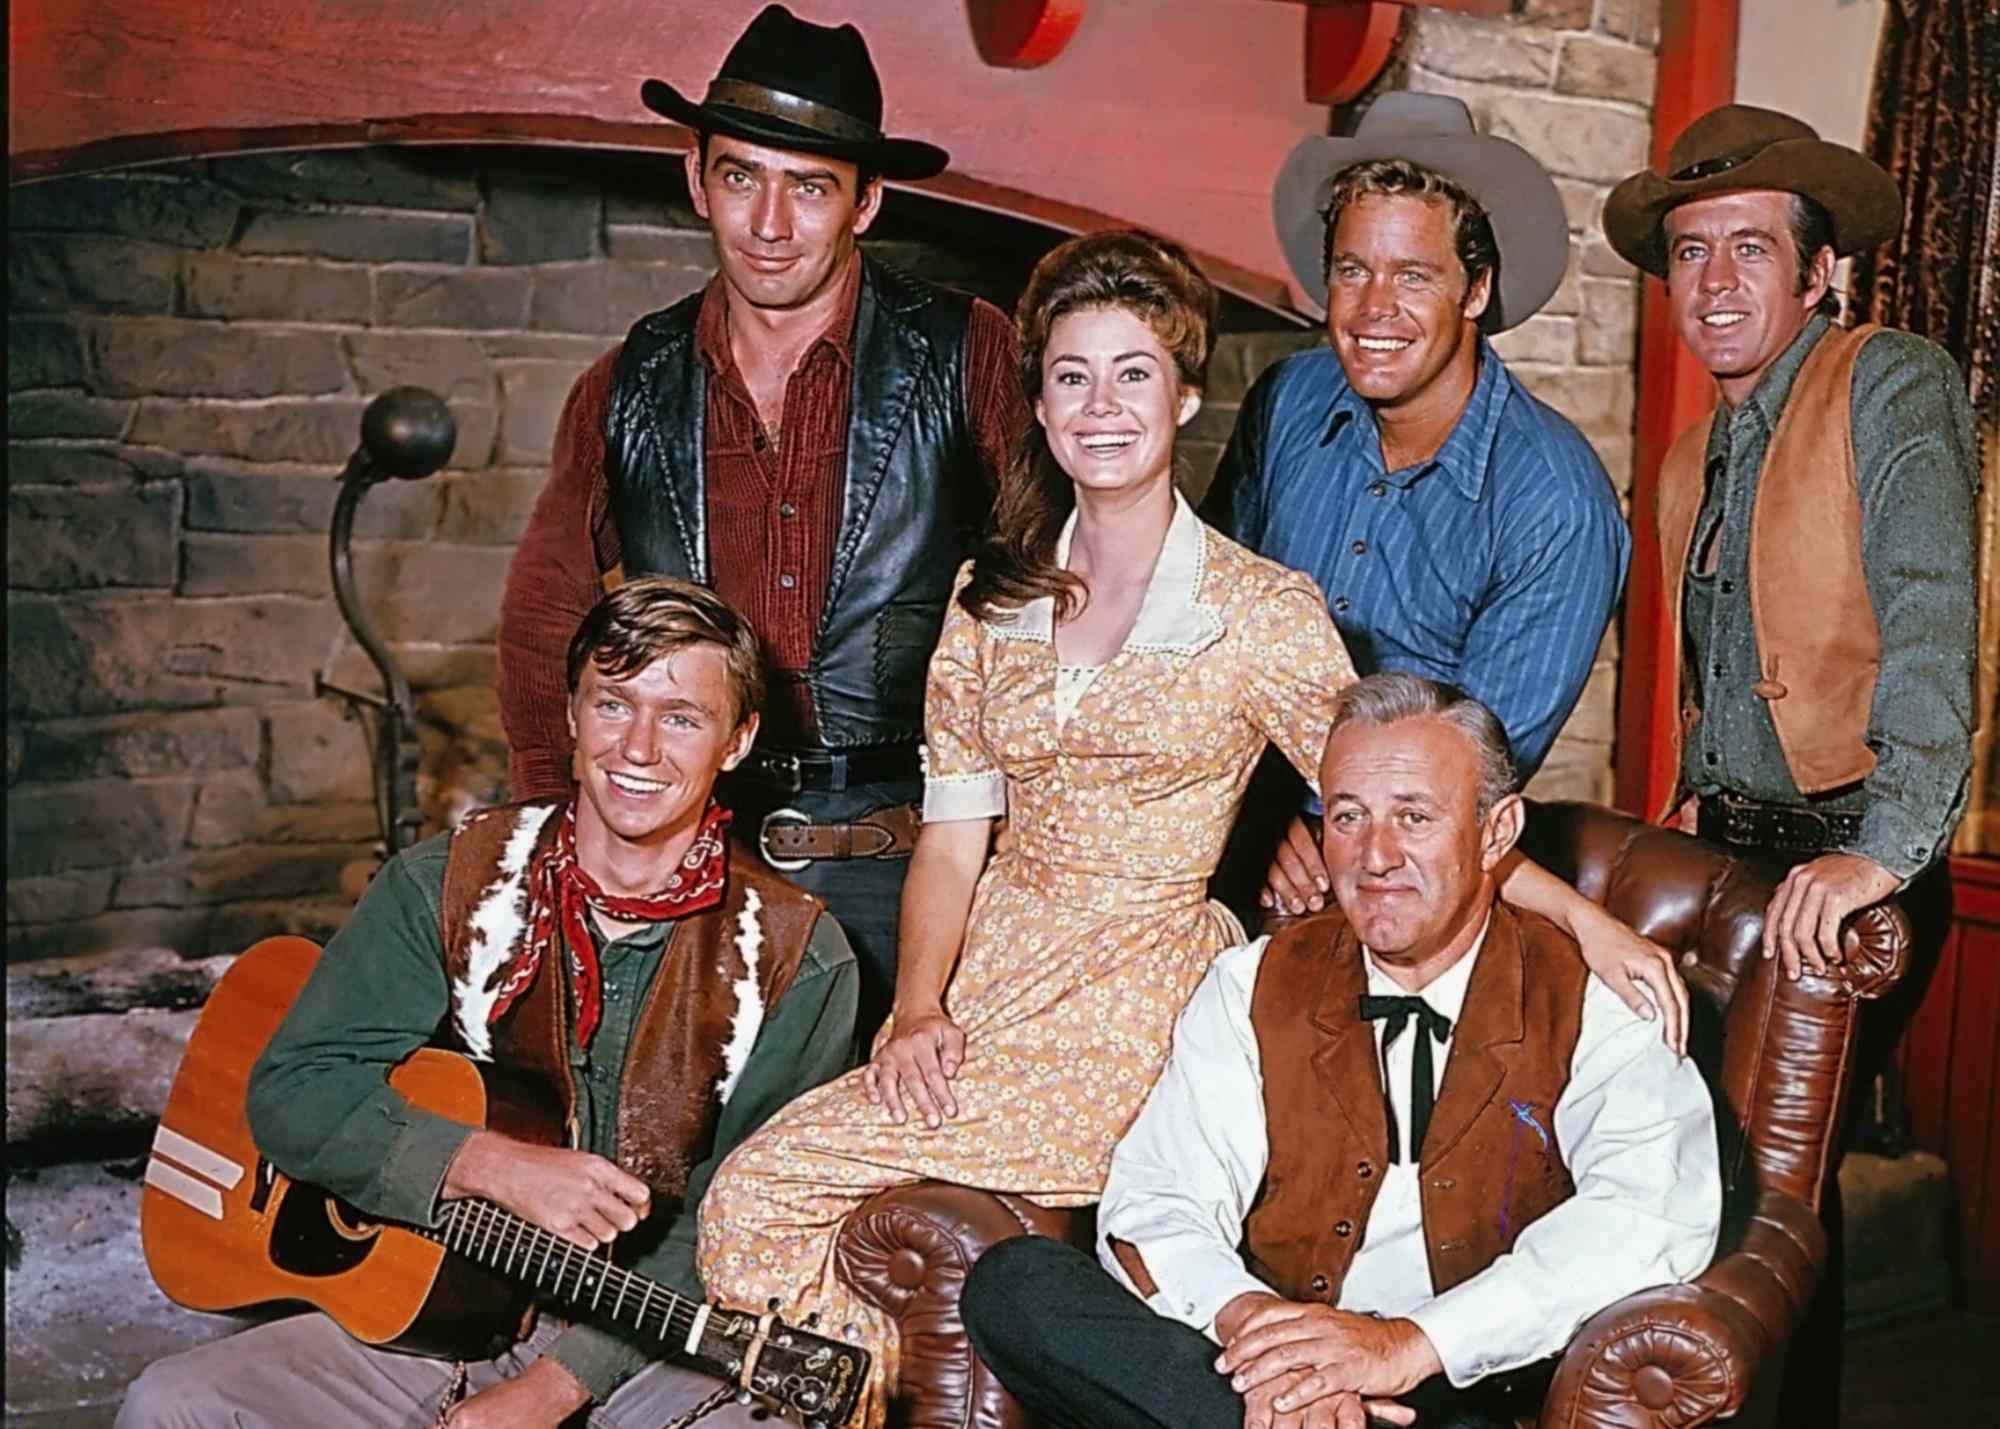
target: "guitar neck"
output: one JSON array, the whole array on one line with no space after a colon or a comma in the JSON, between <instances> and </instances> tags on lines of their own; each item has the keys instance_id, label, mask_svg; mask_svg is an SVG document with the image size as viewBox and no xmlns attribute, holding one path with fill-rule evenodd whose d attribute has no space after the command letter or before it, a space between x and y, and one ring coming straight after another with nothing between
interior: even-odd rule
<instances>
[{"instance_id":1,"label":"guitar neck","mask_svg":"<svg viewBox=\"0 0 2000 1429\"><path fill-rule=\"evenodd\" d=\"M682 1296L646 1276L622 1268L607 1258L544 1230L490 1202L468 1199L451 1202L441 1226L417 1229L420 1234L481 1265L535 1287L539 1292L592 1318L607 1321L640 1339L696 1355L705 1302Z\"/></svg>"}]
</instances>

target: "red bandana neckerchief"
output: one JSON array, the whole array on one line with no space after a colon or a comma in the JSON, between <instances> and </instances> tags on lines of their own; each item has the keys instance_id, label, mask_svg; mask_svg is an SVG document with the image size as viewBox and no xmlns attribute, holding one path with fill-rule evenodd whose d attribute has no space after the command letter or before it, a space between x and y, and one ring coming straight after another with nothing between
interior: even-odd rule
<instances>
[{"instance_id":1,"label":"red bandana neckerchief","mask_svg":"<svg viewBox=\"0 0 2000 1429\"><path fill-rule=\"evenodd\" d=\"M618 921L657 922L682 918L719 904L723 896L727 876L726 833L731 813L712 800L680 865L663 889L653 894L629 897L608 894L578 863L576 848L576 804L572 798L560 813L556 837L526 870L529 897L527 937L498 989L489 1022L497 1022L533 982L550 948L560 944L568 949L568 967L576 996L578 1040L587 1047L597 1029L602 1012L602 985L597 953L585 912L586 907Z\"/></svg>"}]
</instances>

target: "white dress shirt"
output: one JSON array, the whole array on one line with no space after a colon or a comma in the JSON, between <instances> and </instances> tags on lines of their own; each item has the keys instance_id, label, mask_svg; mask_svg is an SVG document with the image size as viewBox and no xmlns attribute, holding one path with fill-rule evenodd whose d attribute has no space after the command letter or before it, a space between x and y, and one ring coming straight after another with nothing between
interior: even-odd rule
<instances>
[{"instance_id":1,"label":"white dress shirt","mask_svg":"<svg viewBox=\"0 0 2000 1429\"><path fill-rule=\"evenodd\" d=\"M1576 1193L1517 1235L1514 1249L1469 1280L1439 1295L1430 1280L1414 1149L1387 1168L1337 1301L1338 1309L1412 1319L1432 1342L1452 1384L1460 1387L1560 1352L1586 1318L1619 1299L1649 1286L1686 1281L1707 1267L1715 1248L1722 1200L1711 1096L1696 1068L1664 1046L1656 1023L1641 1021L1595 976L1588 978L1571 1075L1545 1131L1560 1149ZM1099 1256L1107 1271L1140 1294L1108 1247L1112 1238L1136 1245L1157 1288L1151 1307L1217 1339L1213 1319L1239 1293L1273 1289L1250 1273L1239 1253L1244 1223L1267 1169L1268 1143L1259 1049L1250 1018L1251 999L1267 938L1220 954L1178 1021L1169 1062L1137 1119L1115 1151L1099 1213ZM1409 1136L1412 1048L1423 1027L1414 1024L1388 1049L1388 1093L1400 1135ZM1420 992L1457 1029L1478 948ZM1403 995L1369 956L1367 992ZM1434 1050L1434 1077L1442 1085L1453 1040ZM1384 1027L1375 1023L1379 1065Z\"/></svg>"}]
</instances>

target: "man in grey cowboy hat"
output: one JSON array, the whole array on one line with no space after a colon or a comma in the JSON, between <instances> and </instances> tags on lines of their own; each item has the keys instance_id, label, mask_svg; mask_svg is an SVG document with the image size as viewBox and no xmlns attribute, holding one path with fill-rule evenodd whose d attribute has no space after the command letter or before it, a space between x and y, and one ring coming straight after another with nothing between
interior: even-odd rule
<instances>
[{"instance_id":1,"label":"man in grey cowboy hat","mask_svg":"<svg viewBox=\"0 0 2000 1429\"><path fill-rule=\"evenodd\" d=\"M558 427L551 472L508 572L499 633L499 682L514 798L561 794L571 780L563 660L567 636L604 587L628 575L669 574L710 585L748 615L772 666L763 738L722 789L741 836L831 908L849 934L863 969L862 1039L883 1019L894 987L899 896L917 828L924 679L955 573L990 513L992 480L1027 421L1012 323L994 307L883 268L857 250L883 202L882 180L927 177L945 168L947 154L926 142L884 135L881 82L859 30L806 23L774 4L753 18L699 102L658 79L643 84L643 102L698 134L684 166L694 206L712 229L719 272L701 293L645 317L574 385Z\"/></svg>"},{"instance_id":2,"label":"man in grey cowboy hat","mask_svg":"<svg viewBox=\"0 0 2000 1429\"><path fill-rule=\"evenodd\" d=\"M1919 956L1936 950L1946 895L1938 869L1963 808L1971 759L1976 618L1973 529L1977 477L1972 419L1962 375L1944 350L1914 335L1868 326L1843 330L1830 286L1837 257L1870 248L1896 234L1903 212L1895 182L1873 162L1781 112L1730 104L1694 120L1673 144L1664 175L1644 170L1616 186L1603 211L1607 239L1627 261L1664 280L1677 331L1718 384L1717 410L1678 438L1660 470L1656 529L1637 533L1658 546L1679 663L1679 818L1685 828L1792 864L1765 917L1765 948L1793 978L1839 962L1842 920L1899 889L1917 926ZM1840 1230L1837 1179L1829 1186L1828 1217L1834 1253L1826 1289L1798 1334L1812 1369L1786 1384L1785 1422L1835 1424L1838 1412ZM1893 1012L1864 1021L1853 1081L1865 1086L1892 1047L1900 1019ZM1905 1013L1923 987L1920 972L1906 980Z\"/></svg>"},{"instance_id":3,"label":"man in grey cowboy hat","mask_svg":"<svg viewBox=\"0 0 2000 1429\"><path fill-rule=\"evenodd\" d=\"M1596 454L1569 420L1527 392L1486 338L1526 321L1556 292L1570 247L1564 210L1552 180L1533 156L1509 141L1476 133L1464 103L1451 97L1395 92L1374 102L1351 137L1302 139L1280 170L1272 201L1279 237L1301 287L1325 305L1329 347L1294 355L1265 372L1248 394L1202 514L1251 549L1314 576L1361 674L1393 669L1462 687L1499 716L1524 779L1540 765L1584 687L1623 578L1630 542L1614 491ZM1294 822L1264 897L1294 912L1323 908L1327 884L1310 831Z\"/></svg>"}]
</instances>

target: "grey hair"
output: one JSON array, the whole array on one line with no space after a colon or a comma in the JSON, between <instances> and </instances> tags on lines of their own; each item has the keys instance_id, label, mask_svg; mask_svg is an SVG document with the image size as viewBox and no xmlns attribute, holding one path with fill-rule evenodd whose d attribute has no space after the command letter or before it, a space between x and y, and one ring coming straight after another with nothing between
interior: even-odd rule
<instances>
[{"instance_id":1,"label":"grey hair","mask_svg":"<svg viewBox=\"0 0 2000 1429\"><path fill-rule=\"evenodd\" d=\"M1454 686L1408 673L1380 672L1362 678L1338 694L1328 740L1349 724L1383 726L1418 717L1436 716L1457 727L1470 741L1479 760L1480 776L1476 815L1482 820L1500 801L1517 789L1518 776L1503 726L1490 709Z\"/></svg>"}]
</instances>

